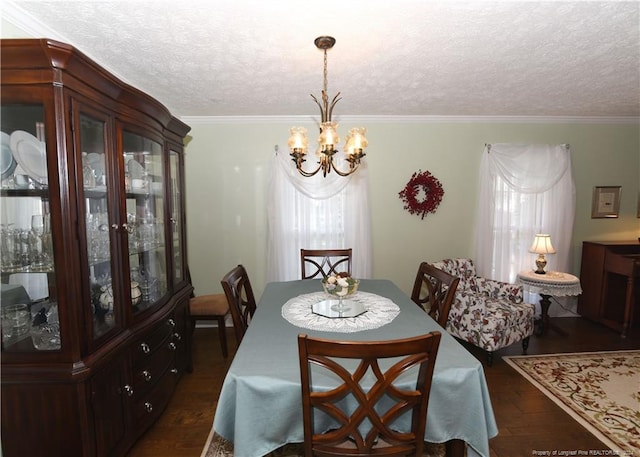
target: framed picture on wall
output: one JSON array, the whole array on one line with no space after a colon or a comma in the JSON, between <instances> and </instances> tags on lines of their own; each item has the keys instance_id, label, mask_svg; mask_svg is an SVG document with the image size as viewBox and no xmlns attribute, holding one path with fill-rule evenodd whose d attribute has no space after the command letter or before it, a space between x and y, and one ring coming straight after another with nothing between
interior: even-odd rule
<instances>
[{"instance_id":1,"label":"framed picture on wall","mask_svg":"<svg viewBox=\"0 0 640 457\"><path fill-rule=\"evenodd\" d=\"M593 191L592 208L591 218L615 218L619 217L621 186L596 186Z\"/></svg>"}]
</instances>

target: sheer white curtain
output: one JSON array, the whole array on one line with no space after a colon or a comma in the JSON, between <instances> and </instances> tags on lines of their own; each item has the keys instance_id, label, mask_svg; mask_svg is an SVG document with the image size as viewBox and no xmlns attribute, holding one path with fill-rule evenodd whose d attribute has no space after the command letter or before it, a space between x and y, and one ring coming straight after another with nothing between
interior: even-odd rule
<instances>
[{"instance_id":1,"label":"sheer white curtain","mask_svg":"<svg viewBox=\"0 0 640 457\"><path fill-rule=\"evenodd\" d=\"M301 275L300 266L300 248L312 249L353 248L352 274L359 278L369 278L371 274L371 238L368 175L365 161L361 164L357 172L348 177L342 177L333 172L324 177L321 172L310 178L301 176L287 153L277 152L272 160L268 193L268 218L267 281L281 281L299 279ZM338 163L339 169L348 169L348 162ZM310 169L314 158L309 157L307 161Z\"/></svg>"},{"instance_id":2,"label":"sheer white curtain","mask_svg":"<svg viewBox=\"0 0 640 457\"><path fill-rule=\"evenodd\" d=\"M548 262L547 270L570 272L572 255L572 236L575 208L575 187L572 175L569 145L490 144L486 146L481 160L478 223L476 233L475 259L478 273L483 276L503 281L514 282L519 271L528 268L533 268L536 255L528 252L536 233L548 233L557 253L546 257Z\"/></svg>"}]
</instances>

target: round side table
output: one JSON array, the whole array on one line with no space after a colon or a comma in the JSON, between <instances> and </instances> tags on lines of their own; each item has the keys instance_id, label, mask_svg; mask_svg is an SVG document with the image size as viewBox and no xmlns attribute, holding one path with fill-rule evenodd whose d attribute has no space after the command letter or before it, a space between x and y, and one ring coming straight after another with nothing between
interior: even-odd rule
<instances>
[{"instance_id":1,"label":"round side table","mask_svg":"<svg viewBox=\"0 0 640 457\"><path fill-rule=\"evenodd\" d=\"M567 273L551 271L544 274L538 274L531 270L522 270L517 277L517 282L532 288L541 295L541 319L537 335L544 335L547 331L549 327L566 336L566 332L554 325L549 321L548 312L551 302L550 298L553 296L557 297L564 296L576 296L582 293L582 291L579 279L575 276Z\"/></svg>"}]
</instances>

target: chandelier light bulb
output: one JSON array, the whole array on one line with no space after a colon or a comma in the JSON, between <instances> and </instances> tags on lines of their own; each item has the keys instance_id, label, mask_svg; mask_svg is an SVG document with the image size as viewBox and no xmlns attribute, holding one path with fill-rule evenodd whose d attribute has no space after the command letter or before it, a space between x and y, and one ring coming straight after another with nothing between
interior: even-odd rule
<instances>
[{"instance_id":1,"label":"chandelier light bulb","mask_svg":"<svg viewBox=\"0 0 640 457\"><path fill-rule=\"evenodd\" d=\"M368 142L365 135L366 133L366 128L361 127L359 128L351 128L346 138L344 150L348 155L355 155L362 154L363 150L368 146Z\"/></svg>"},{"instance_id":2,"label":"chandelier light bulb","mask_svg":"<svg viewBox=\"0 0 640 457\"><path fill-rule=\"evenodd\" d=\"M337 131L338 124L333 122L323 122L321 125L321 130L320 135L318 139L318 143L319 143L323 152L327 154L333 154L335 150L334 146L340 142L339 134L338 136Z\"/></svg>"},{"instance_id":3,"label":"chandelier light bulb","mask_svg":"<svg viewBox=\"0 0 640 457\"><path fill-rule=\"evenodd\" d=\"M297 152L304 155L307 151L308 148L307 129L303 127L293 127L289 130L291 135L288 141L288 145L292 152Z\"/></svg>"}]
</instances>

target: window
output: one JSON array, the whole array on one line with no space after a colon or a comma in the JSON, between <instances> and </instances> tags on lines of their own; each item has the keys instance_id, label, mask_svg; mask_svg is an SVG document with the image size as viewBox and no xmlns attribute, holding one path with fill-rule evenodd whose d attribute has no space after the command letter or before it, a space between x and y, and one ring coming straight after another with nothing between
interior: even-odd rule
<instances>
[{"instance_id":1,"label":"window","mask_svg":"<svg viewBox=\"0 0 640 457\"><path fill-rule=\"evenodd\" d=\"M476 267L480 275L503 281L514 282L519 271L534 267L535 255L528 251L536 233L549 233L557 254L547 256L548 263L547 270L570 271L572 252L572 235L575 209L575 188L572 176L569 145L538 145L492 144L485 147L480 166L480 185L476 239Z\"/></svg>"},{"instance_id":2,"label":"window","mask_svg":"<svg viewBox=\"0 0 640 457\"><path fill-rule=\"evenodd\" d=\"M348 177L341 177L332 172L325 178L321 174L308 178L299 174L287 154L276 152L271 167L268 202L268 238L267 281L283 281L301 278L300 263L300 249L345 248L353 248L352 273L359 278L368 278L371 274L371 238L368 181L366 164L362 164L356 173Z\"/></svg>"}]
</instances>

